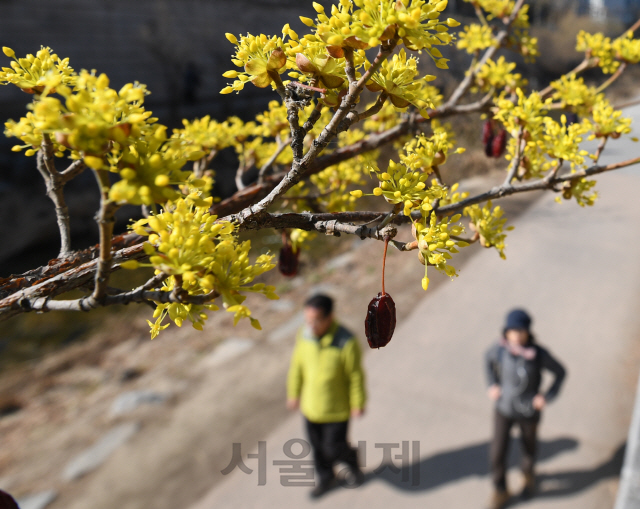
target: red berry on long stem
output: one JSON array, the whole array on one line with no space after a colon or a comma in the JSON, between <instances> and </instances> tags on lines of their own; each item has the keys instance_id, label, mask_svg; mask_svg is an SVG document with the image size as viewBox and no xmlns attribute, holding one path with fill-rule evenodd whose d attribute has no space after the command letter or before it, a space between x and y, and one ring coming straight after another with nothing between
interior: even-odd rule
<instances>
[{"instance_id":1,"label":"red berry on long stem","mask_svg":"<svg viewBox=\"0 0 640 509\"><path fill-rule=\"evenodd\" d=\"M369 303L365 323L365 332L369 346L372 348L379 348L388 344L392 337L396 324L396 313L395 304L390 295L385 292L384 281L387 248L389 239L385 237L385 244L383 258L382 283L382 291Z\"/></svg>"}]
</instances>

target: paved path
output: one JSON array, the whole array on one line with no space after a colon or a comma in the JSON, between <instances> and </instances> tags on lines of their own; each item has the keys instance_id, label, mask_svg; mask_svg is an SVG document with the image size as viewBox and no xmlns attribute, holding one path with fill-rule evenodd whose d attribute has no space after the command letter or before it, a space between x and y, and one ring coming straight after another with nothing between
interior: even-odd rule
<instances>
[{"instance_id":1,"label":"paved path","mask_svg":"<svg viewBox=\"0 0 640 509\"><path fill-rule=\"evenodd\" d=\"M241 444L243 460L253 471L250 475L237 468L191 509L298 507L364 508L415 507L459 509L482 508L490 493L487 458L492 406L486 398L482 364L483 353L497 337L507 309L522 305L534 315L533 328L540 343L548 347L568 367L568 377L560 398L544 412L540 435L541 447L538 466L541 494L529 503L512 503L517 507L601 509L613 506L640 362L638 354L640 283L640 171L636 169L600 176L598 187L601 197L595 207L583 209L572 203L555 204L552 196L545 196L516 221L516 229L508 240L507 261L502 261L493 250L482 250L460 269L461 277L431 290L416 306L410 318L399 324L392 342L385 348L368 353L365 360L370 397L366 416L351 425L351 441L365 441L367 482L357 490L338 488L316 502L308 500L308 487L282 487L280 467L272 462L287 459L282 449L290 438L304 438L301 418L295 414L266 439L266 485L259 486L258 459L246 456L257 451L257 444ZM380 471L385 447L399 470L388 467ZM510 485L517 489L520 479L516 467L509 471ZM391 276L386 288L392 295L403 290L395 287ZM407 452L402 459L403 441Z\"/></svg>"}]
</instances>

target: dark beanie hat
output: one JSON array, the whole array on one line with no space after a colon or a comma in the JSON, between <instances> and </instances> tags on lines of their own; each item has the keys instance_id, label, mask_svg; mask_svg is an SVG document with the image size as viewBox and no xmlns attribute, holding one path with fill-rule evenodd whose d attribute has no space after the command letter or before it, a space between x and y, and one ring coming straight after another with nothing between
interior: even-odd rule
<instances>
[{"instance_id":1,"label":"dark beanie hat","mask_svg":"<svg viewBox=\"0 0 640 509\"><path fill-rule=\"evenodd\" d=\"M508 313L504 329L505 331L511 329L524 330L529 331L531 323L531 318L524 310L518 309L514 309Z\"/></svg>"}]
</instances>

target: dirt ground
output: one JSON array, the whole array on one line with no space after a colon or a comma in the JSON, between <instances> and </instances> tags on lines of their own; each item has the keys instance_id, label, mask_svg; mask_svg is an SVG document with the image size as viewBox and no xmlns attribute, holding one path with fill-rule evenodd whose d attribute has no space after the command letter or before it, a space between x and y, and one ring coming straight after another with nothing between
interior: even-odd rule
<instances>
[{"instance_id":1,"label":"dirt ground","mask_svg":"<svg viewBox=\"0 0 640 509\"><path fill-rule=\"evenodd\" d=\"M294 336L278 341L268 341L269 333L293 318L300 310L300 303L313 291L324 290L336 299L338 317L364 341L363 322L368 302L380 291L382 244L342 237L333 258L315 264L306 252L300 275L289 280L273 274L281 301L249 297L250 308L263 324L262 333L243 323L234 328L231 316L215 312L201 334L187 326L167 329L151 342L146 322L151 312L140 308L124 309L120 320L109 320L108 327L87 341L47 356L44 360L5 373L0 379L0 398L5 406L13 402L22 409L0 419L0 486L18 497L49 489L59 492L50 509L111 508L133 509L137 508L172 509L189 505L208 491L230 461L233 442L255 444L288 416L285 407L285 377ZM424 269L414 254L388 250L386 288L395 300L399 321L411 311L414 303L424 294L419 283ZM141 430L114 453L101 467L77 480L66 482L60 475L66 465L119 422L140 422ZM117 395L130 390L150 390L170 395L165 405L144 405L124 416L113 417L109 409ZM244 338L254 341L252 349L222 364L212 365L210 354L226 338ZM526 208L538 195L528 195L506 200L504 206L512 218ZM460 274L464 278L464 261L481 247L474 245L458 254ZM498 182L501 172L469 181L468 186ZM447 277L437 277L432 269L432 285L453 284ZM397 239L408 240L409 230L403 228Z\"/></svg>"}]
</instances>

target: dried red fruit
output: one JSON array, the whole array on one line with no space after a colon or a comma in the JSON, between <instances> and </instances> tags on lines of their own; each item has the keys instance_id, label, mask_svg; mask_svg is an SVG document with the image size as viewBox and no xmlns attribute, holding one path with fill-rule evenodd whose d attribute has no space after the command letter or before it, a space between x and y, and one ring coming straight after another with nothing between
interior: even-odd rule
<instances>
[{"instance_id":1,"label":"dried red fruit","mask_svg":"<svg viewBox=\"0 0 640 509\"><path fill-rule=\"evenodd\" d=\"M297 274L299 261L299 255L300 251L298 250L294 252L292 245L288 242L282 246L280 250L278 264L278 268L282 275L292 277Z\"/></svg>"},{"instance_id":2,"label":"dried red fruit","mask_svg":"<svg viewBox=\"0 0 640 509\"><path fill-rule=\"evenodd\" d=\"M488 141L484 146L485 155L488 157L492 157L492 150L493 140L493 136L492 134Z\"/></svg>"},{"instance_id":3,"label":"dried red fruit","mask_svg":"<svg viewBox=\"0 0 640 509\"><path fill-rule=\"evenodd\" d=\"M382 290L369 304L365 321L365 332L370 348L377 348L384 347L391 340L396 324L396 315L395 304L390 295L385 292L384 278L387 248L388 247L389 237L385 237L382 272Z\"/></svg>"},{"instance_id":4,"label":"dried red fruit","mask_svg":"<svg viewBox=\"0 0 640 509\"><path fill-rule=\"evenodd\" d=\"M369 303L367 314L365 321L365 332L370 348L377 348L383 347L388 344L392 337L396 324L396 314L395 303L389 294L381 292Z\"/></svg>"},{"instance_id":5,"label":"dried red fruit","mask_svg":"<svg viewBox=\"0 0 640 509\"><path fill-rule=\"evenodd\" d=\"M507 133L505 129L501 129L498 133L494 138L491 144L491 155L496 158L501 157L504 152L506 145Z\"/></svg>"},{"instance_id":6,"label":"dried red fruit","mask_svg":"<svg viewBox=\"0 0 640 509\"><path fill-rule=\"evenodd\" d=\"M493 131L492 124L490 120L486 120L483 124L482 137L482 142L483 146L486 146L493 138Z\"/></svg>"}]
</instances>

